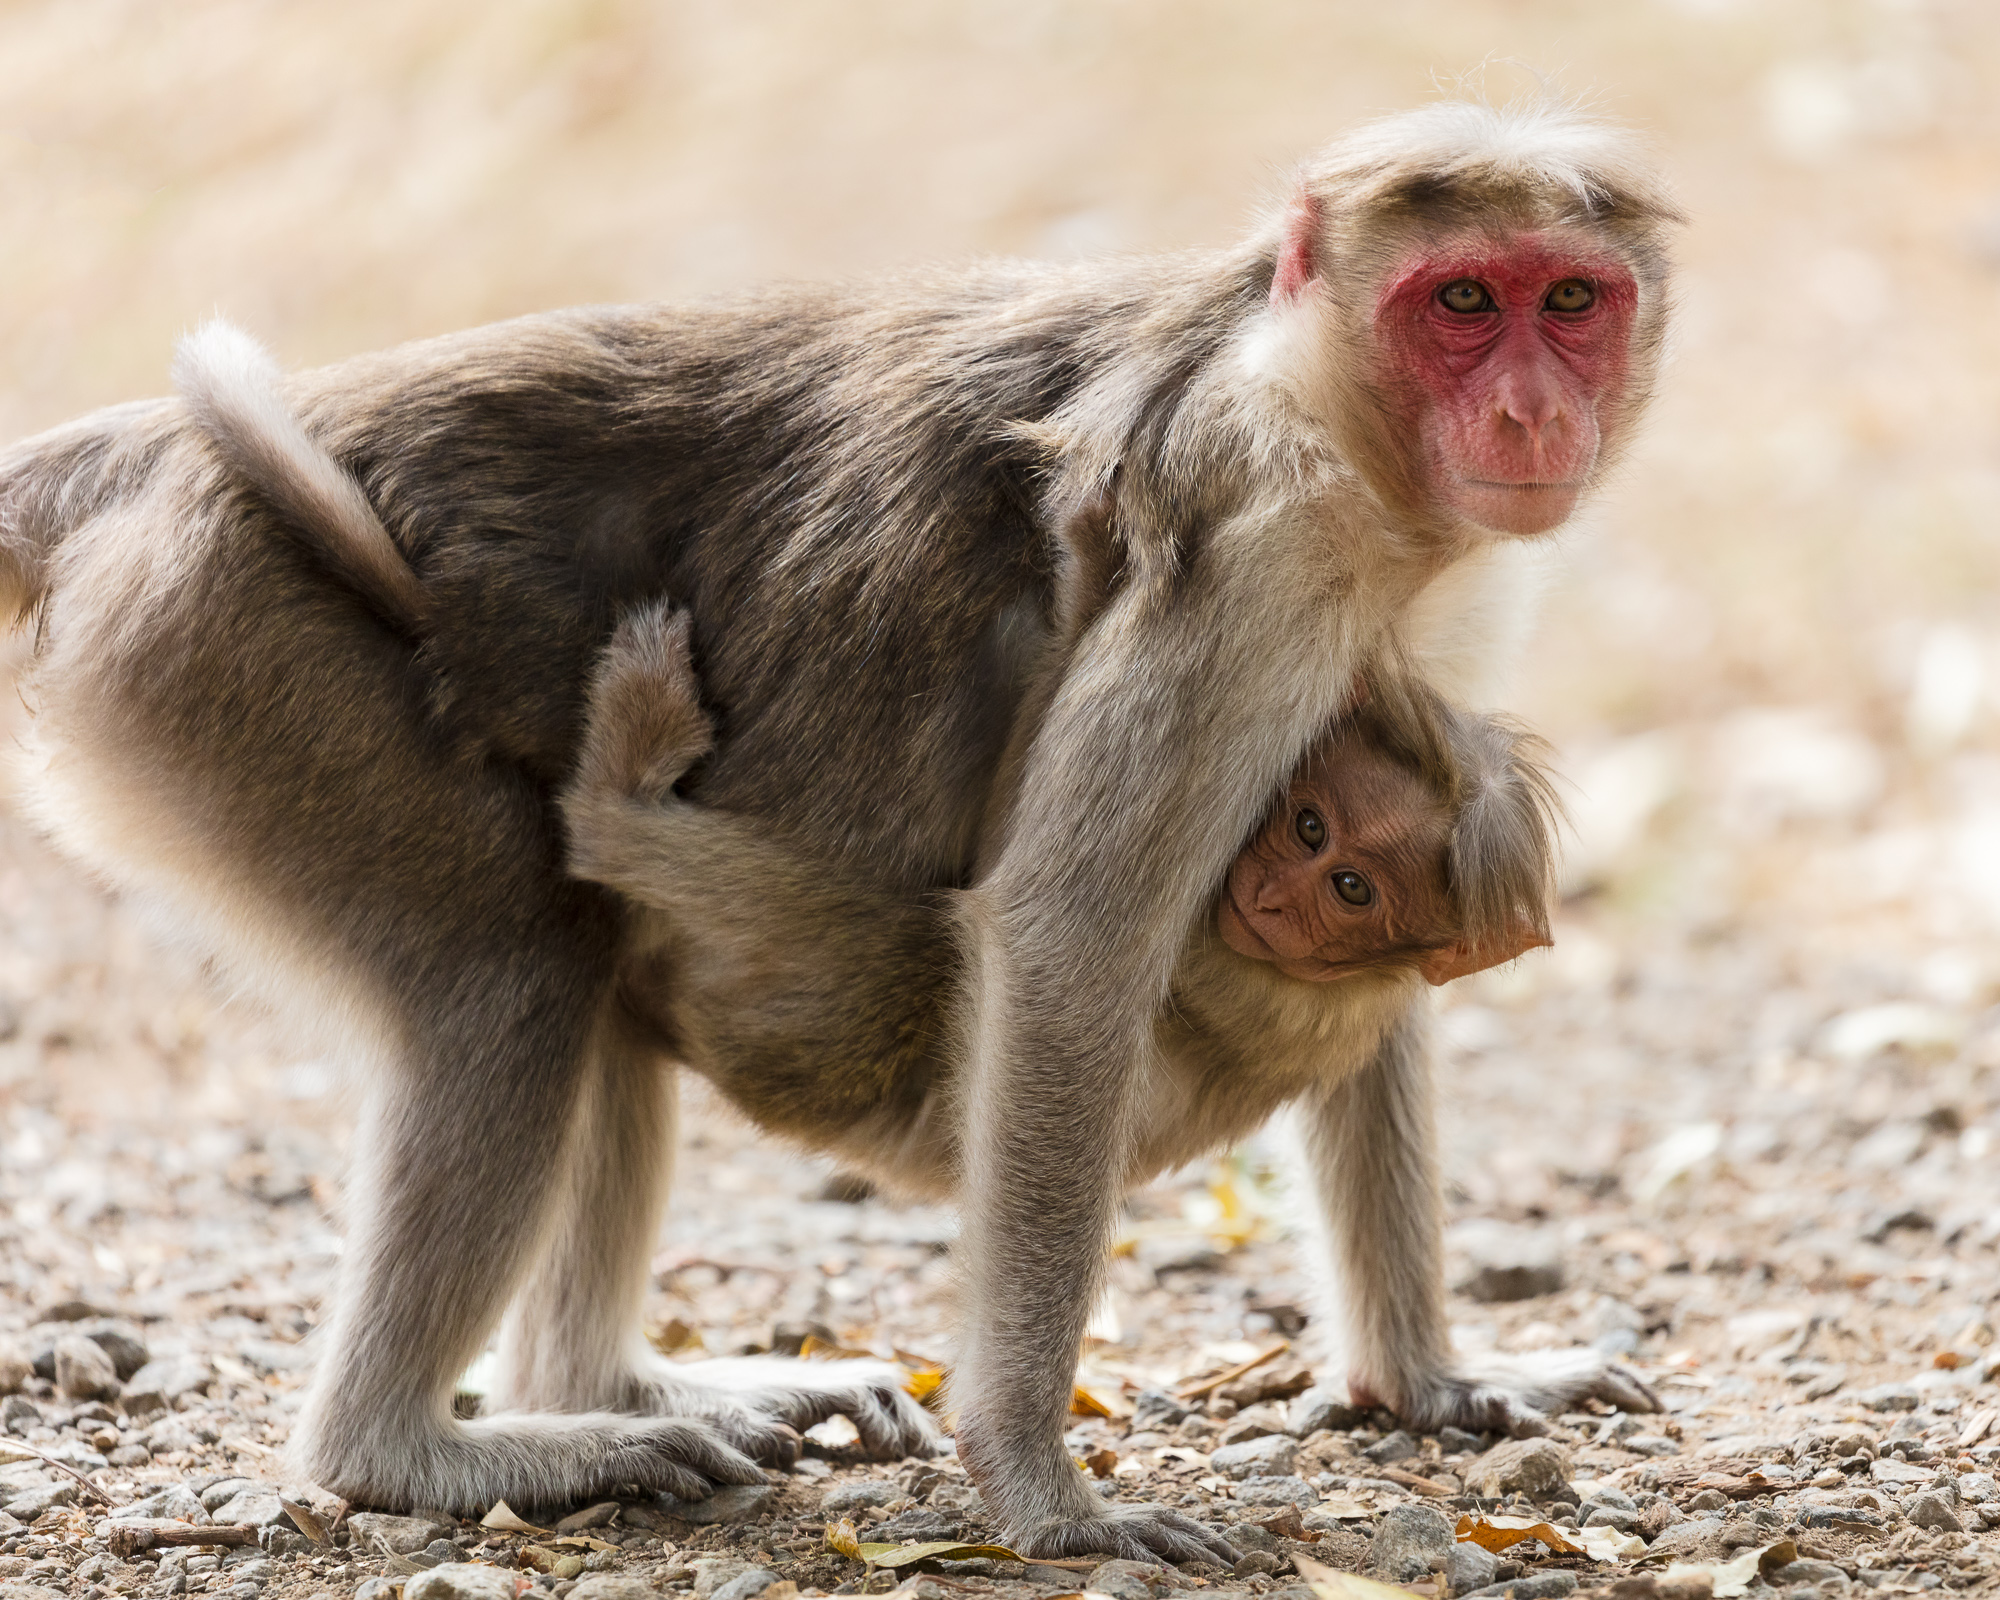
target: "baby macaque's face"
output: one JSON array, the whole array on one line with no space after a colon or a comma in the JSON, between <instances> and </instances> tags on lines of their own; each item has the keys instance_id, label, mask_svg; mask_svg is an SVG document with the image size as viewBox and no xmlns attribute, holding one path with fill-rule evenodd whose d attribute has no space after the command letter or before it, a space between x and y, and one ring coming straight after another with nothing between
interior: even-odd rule
<instances>
[{"instance_id":1,"label":"baby macaque's face","mask_svg":"<svg viewBox=\"0 0 2000 1600\"><path fill-rule=\"evenodd\" d=\"M1219 930L1226 944L1243 956L1272 962L1288 976L1317 982L1398 966L1414 968L1434 985L1512 959L1539 939L1530 934L1474 948L1467 943L1447 885L1447 853L1452 822L1442 798L1417 776L1352 730L1343 728L1316 747L1293 777L1282 800L1229 870L1219 910Z\"/></svg>"}]
</instances>

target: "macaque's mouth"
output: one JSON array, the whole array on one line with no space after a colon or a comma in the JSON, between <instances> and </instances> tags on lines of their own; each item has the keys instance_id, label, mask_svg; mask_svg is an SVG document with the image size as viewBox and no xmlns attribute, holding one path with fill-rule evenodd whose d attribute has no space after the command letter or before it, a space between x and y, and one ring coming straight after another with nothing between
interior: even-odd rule
<instances>
[{"instance_id":1,"label":"macaque's mouth","mask_svg":"<svg viewBox=\"0 0 2000 1600\"><path fill-rule=\"evenodd\" d=\"M1539 481L1521 481L1515 482L1469 478L1460 478L1461 485L1468 488L1522 493L1555 491L1580 492L1583 486L1579 480Z\"/></svg>"}]
</instances>

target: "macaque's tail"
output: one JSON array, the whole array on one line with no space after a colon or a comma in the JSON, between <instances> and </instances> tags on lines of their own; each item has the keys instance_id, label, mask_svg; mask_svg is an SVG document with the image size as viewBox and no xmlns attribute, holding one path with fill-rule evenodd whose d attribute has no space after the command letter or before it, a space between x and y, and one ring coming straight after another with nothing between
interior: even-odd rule
<instances>
[{"instance_id":1,"label":"macaque's tail","mask_svg":"<svg viewBox=\"0 0 2000 1600\"><path fill-rule=\"evenodd\" d=\"M245 332L218 318L182 340L176 351L172 378L193 419L232 470L240 474L271 507L309 539L388 620L415 633L426 611L420 582L353 476L310 436L281 393L281 372L266 350Z\"/></svg>"}]
</instances>

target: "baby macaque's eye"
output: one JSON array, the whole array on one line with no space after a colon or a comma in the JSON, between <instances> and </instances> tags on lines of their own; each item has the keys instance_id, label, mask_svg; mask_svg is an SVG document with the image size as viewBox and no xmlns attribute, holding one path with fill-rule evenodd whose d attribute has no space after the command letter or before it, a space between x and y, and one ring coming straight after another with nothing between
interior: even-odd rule
<instances>
[{"instance_id":1,"label":"baby macaque's eye","mask_svg":"<svg viewBox=\"0 0 2000 1600\"><path fill-rule=\"evenodd\" d=\"M1351 870L1344 870L1334 874L1330 880L1333 890L1344 902L1357 907L1369 905L1375 896L1367 880Z\"/></svg>"},{"instance_id":2,"label":"baby macaque's eye","mask_svg":"<svg viewBox=\"0 0 2000 1600\"><path fill-rule=\"evenodd\" d=\"M1300 841L1310 850L1316 852L1324 845L1326 838L1326 826L1318 814L1310 810L1302 810L1295 823L1295 832Z\"/></svg>"}]
</instances>

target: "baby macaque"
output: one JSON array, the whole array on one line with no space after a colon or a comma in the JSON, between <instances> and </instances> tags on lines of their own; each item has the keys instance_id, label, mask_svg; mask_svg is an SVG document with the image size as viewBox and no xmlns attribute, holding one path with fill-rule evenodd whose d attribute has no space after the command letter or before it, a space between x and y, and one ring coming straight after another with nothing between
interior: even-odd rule
<instances>
[{"instance_id":1,"label":"baby macaque","mask_svg":"<svg viewBox=\"0 0 2000 1600\"><path fill-rule=\"evenodd\" d=\"M712 732L688 657L688 621L656 607L624 623L605 655L594 686L579 773L564 796L573 874L611 886L657 913L626 1002L675 1043L678 1053L762 1125L838 1155L895 1189L943 1195L954 1180L957 1110L952 996L965 977L957 895L875 887L838 859L809 854L768 822L676 798L673 786L711 750ZM1243 1134L1327 1070L1329 1038L1352 1038L1353 1068L1365 1062L1419 978L1438 985L1547 943L1550 791L1527 736L1492 718L1462 714L1402 679L1378 678L1307 757L1230 870L1216 909L1184 951L1169 1009L1156 1026L1157 1065L1129 1178L1135 1182ZM1284 1004L1286 980L1342 987L1342 997L1301 988Z\"/></svg>"}]
</instances>

